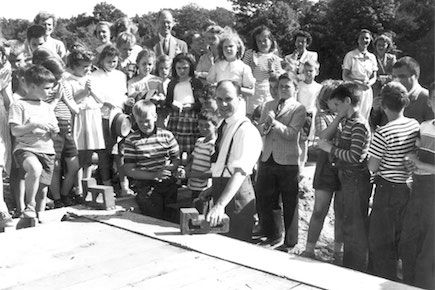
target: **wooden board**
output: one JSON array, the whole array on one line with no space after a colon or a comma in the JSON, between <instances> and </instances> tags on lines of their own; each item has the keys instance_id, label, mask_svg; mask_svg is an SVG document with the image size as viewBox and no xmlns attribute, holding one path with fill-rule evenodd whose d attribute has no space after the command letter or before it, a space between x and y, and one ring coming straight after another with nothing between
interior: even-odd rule
<instances>
[{"instance_id":1,"label":"wooden board","mask_svg":"<svg viewBox=\"0 0 435 290\"><path fill-rule=\"evenodd\" d=\"M33 228L2 234L0 241L0 289L159 289L196 289L205 286L197 281L207 282L207 289L244 289L236 286L251 285L250 289L263 289L267 280L267 289L288 289L300 285L300 283L268 274L180 247L175 246L163 241L83 218L78 218L71 221L52 223ZM100 217L107 221L114 217Z\"/></svg>"},{"instance_id":2,"label":"wooden board","mask_svg":"<svg viewBox=\"0 0 435 290\"><path fill-rule=\"evenodd\" d=\"M317 261L264 248L251 244L228 238L221 235L208 234L204 235L181 235L177 225L168 222L129 212L124 212L110 218L96 215L90 215L86 217L98 221L163 241L168 242L173 245L193 250L210 256L228 261L250 268L262 271L275 276L285 278L292 281L296 281L309 286L327 289L392 289L396 290L407 289L413 289L413 287L356 271Z\"/></svg>"}]
</instances>

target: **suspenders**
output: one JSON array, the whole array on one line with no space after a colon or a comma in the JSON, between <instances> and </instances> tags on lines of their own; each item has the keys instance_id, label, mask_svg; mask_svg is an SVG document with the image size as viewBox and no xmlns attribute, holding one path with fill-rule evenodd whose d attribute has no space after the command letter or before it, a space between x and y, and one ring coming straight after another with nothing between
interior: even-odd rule
<instances>
[{"instance_id":1,"label":"suspenders","mask_svg":"<svg viewBox=\"0 0 435 290\"><path fill-rule=\"evenodd\" d=\"M228 162L229 158L233 143L235 134L236 134L239 129L244 123L249 122L246 120L242 122L241 122L236 129L233 135L227 152L224 165L224 168L222 172L220 177L222 177L226 169L230 175L231 177L232 175L232 174L228 167Z\"/></svg>"}]
</instances>

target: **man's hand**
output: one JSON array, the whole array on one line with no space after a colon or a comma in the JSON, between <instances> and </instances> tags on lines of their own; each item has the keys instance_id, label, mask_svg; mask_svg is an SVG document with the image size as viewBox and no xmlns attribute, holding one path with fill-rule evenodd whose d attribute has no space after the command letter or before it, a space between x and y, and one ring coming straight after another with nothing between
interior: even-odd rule
<instances>
[{"instance_id":1,"label":"man's hand","mask_svg":"<svg viewBox=\"0 0 435 290\"><path fill-rule=\"evenodd\" d=\"M225 215L225 207L219 204L215 204L210 210L207 215L206 217L206 221L209 222L211 227L214 227L222 223L223 219Z\"/></svg>"},{"instance_id":2,"label":"man's hand","mask_svg":"<svg viewBox=\"0 0 435 290\"><path fill-rule=\"evenodd\" d=\"M321 139L318 142L318 147L322 150L326 152L330 153L332 148L332 144L329 141Z\"/></svg>"}]
</instances>

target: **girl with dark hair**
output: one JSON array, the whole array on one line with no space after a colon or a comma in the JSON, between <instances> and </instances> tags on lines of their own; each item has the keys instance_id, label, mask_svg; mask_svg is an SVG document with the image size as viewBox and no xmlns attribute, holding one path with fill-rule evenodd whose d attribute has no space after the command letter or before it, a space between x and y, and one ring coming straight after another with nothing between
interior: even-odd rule
<instances>
[{"instance_id":1,"label":"girl with dark hair","mask_svg":"<svg viewBox=\"0 0 435 290\"><path fill-rule=\"evenodd\" d=\"M201 81L195 77L193 56L185 53L180 53L173 58L172 69L173 80L168 85L166 101L166 105L170 112L167 127L174 135L179 145L181 154L185 151L188 155L193 151L196 140L199 136L198 125L198 116L201 106L199 98L203 91L203 85Z\"/></svg>"}]
</instances>

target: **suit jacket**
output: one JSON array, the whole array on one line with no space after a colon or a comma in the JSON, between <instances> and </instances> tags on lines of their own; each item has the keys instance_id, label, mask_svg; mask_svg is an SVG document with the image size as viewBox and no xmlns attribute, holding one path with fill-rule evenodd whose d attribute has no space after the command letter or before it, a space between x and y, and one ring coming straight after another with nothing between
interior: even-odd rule
<instances>
[{"instance_id":1,"label":"suit jacket","mask_svg":"<svg viewBox=\"0 0 435 290\"><path fill-rule=\"evenodd\" d=\"M394 54L386 53L385 56L385 65L382 60L380 60L377 56L376 58L378 66L378 70L377 74L380 75L391 75L392 73L392 68L396 61L396 57Z\"/></svg>"},{"instance_id":2,"label":"suit jacket","mask_svg":"<svg viewBox=\"0 0 435 290\"><path fill-rule=\"evenodd\" d=\"M184 52L182 53L186 53L188 52L188 48L187 44L184 41L177 38L173 36L170 36L169 41L169 52L168 56L172 59L178 54ZM158 36L153 47L154 52L155 52L157 57L164 54L164 48L163 50L164 43L164 39L160 39Z\"/></svg>"},{"instance_id":3,"label":"suit jacket","mask_svg":"<svg viewBox=\"0 0 435 290\"><path fill-rule=\"evenodd\" d=\"M306 111L304 106L295 100L295 98L290 98L284 102L283 106L279 113L275 116L276 124L265 136L264 140L263 151L261 158L263 162L267 161L272 153L275 162L281 165L298 165L299 157L301 150L299 146L299 141L301 129L305 121L306 115ZM273 100L266 103L260 119L260 130L262 130L267 116L272 110L275 114L278 104L278 100Z\"/></svg>"}]
</instances>

